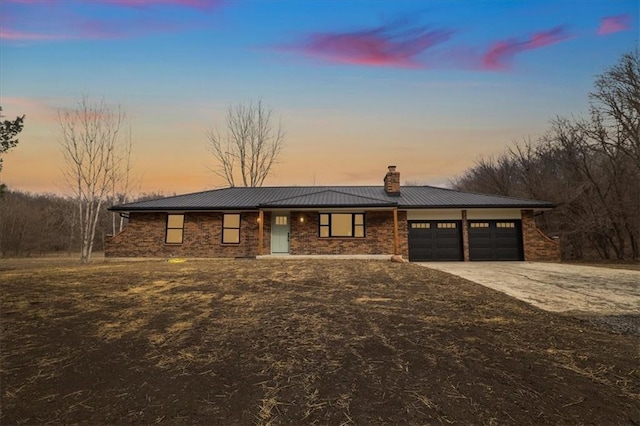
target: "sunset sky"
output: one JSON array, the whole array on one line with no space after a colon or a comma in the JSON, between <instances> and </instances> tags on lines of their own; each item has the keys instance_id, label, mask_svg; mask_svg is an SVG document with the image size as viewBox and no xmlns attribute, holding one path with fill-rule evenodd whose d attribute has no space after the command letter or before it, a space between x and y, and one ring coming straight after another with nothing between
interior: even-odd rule
<instances>
[{"instance_id":1,"label":"sunset sky","mask_svg":"<svg viewBox=\"0 0 640 426\"><path fill-rule=\"evenodd\" d=\"M479 157L499 154L513 141L539 137L556 115L584 115L595 76L615 64L622 54L639 46L639 0L461 1L366 1L48 0L3 0L0 4L0 103L7 118L27 114L19 145L6 156L0 180L16 191L65 193L58 142L57 109L73 106L82 95L123 107L129 119L134 143L134 171L141 177L140 192L160 191L166 194L200 191L225 184L207 168L214 164L207 146L207 130L221 125L228 104L261 99L271 106L287 131L286 148L267 185L338 185L381 184L387 165L397 165L404 181L441 185L470 167Z\"/></svg>"}]
</instances>

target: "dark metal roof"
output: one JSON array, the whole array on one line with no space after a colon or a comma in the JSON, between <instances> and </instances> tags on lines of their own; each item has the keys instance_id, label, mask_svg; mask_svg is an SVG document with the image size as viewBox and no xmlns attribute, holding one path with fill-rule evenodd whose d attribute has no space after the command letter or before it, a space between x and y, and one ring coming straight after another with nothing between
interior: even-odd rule
<instances>
[{"instance_id":1,"label":"dark metal roof","mask_svg":"<svg viewBox=\"0 0 640 426\"><path fill-rule=\"evenodd\" d=\"M333 189L328 189L317 192L290 197L284 199L265 202L260 204L260 207L284 208L285 207L289 208L300 207L354 207L393 206L397 203L386 200L359 195L351 194Z\"/></svg>"},{"instance_id":2,"label":"dark metal roof","mask_svg":"<svg viewBox=\"0 0 640 426\"><path fill-rule=\"evenodd\" d=\"M109 210L116 211L224 210L256 210L260 208L367 207L386 207L396 206L401 209L434 208L553 208L553 204L549 202L463 192L454 190L429 186L402 186L400 196L389 196L382 186L345 186L295 187L259 187L255 188L239 187L220 189L113 206Z\"/></svg>"}]
</instances>

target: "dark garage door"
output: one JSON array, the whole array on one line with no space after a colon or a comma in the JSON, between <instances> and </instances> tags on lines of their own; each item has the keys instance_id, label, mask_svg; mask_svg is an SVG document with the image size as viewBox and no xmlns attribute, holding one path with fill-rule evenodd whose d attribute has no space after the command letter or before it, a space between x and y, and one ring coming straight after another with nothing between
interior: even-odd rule
<instances>
[{"instance_id":1,"label":"dark garage door","mask_svg":"<svg viewBox=\"0 0 640 426\"><path fill-rule=\"evenodd\" d=\"M409 221L409 261L459 261L463 259L462 250L461 227L461 221Z\"/></svg>"},{"instance_id":2,"label":"dark garage door","mask_svg":"<svg viewBox=\"0 0 640 426\"><path fill-rule=\"evenodd\" d=\"M470 260L523 260L523 255L521 233L521 220L489 220L487 221L469 221L469 252Z\"/></svg>"}]
</instances>

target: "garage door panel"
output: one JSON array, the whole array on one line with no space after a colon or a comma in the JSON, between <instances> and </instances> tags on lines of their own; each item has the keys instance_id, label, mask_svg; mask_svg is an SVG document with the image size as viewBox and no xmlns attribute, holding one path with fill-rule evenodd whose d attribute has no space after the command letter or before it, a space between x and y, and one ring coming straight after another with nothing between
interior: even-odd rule
<instances>
[{"instance_id":1,"label":"garage door panel","mask_svg":"<svg viewBox=\"0 0 640 426\"><path fill-rule=\"evenodd\" d=\"M485 247L487 248L476 248L474 252L473 258L469 260L491 260L493 253L491 248L489 247Z\"/></svg>"},{"instance_id":2,"label":"garage door panel","mask_svg":"<svg viewBox=\"0 0 640 426\"><path fill-rule=\"evenodd\" d=\"M523 256L521 234L521 225L520 221L514 220L493 220L491 221L474 221L469 223L469 248L470 260L522 260Z\"/></svg>"},{"instance_id":3,"label":"garage door panel","mask_svg":"<svg viewBox=\"0 0 640 426\"><path fill-rule=\"evenodd\" d=\"M409 221L409 260L414 261L460 260L462 259L462 250L460 226L460 222L454 221Z\"/></svg>"},{"instance_id":4,"label":"garage door panel","mask_svg":"<svg viewBox=\"0 0 640 426\"><path fill-rule=\"evenodd\" d=\"M457 241L438 241L435 247L439 250L453 250L457 252L459 248L459 242Z\"/></svg>"},{"instance_id":5,"label":"garage door panel","mask_svg":"<svg viewBox=\"0 0 640 426\"><path fill-rule=\"evenodd\" d=\"M521 260L520 256L518 252L513 250L514 249L497 249L496 251L496 255L497 259L495 260L511 260L516 261Z\"/></svg>"},{"instance_id":6,"label":"garage door panel","mask_svg":"<svg viewBox=\"0 0 640 426\"><path fill-rule=\"evenodd\" d=\"M460 257L460 251L456 248L452 248L450 249L439 249L437 252L436 258L433 260L452 261L458 261L462 260Z\"/></svg>"}]
</instances>

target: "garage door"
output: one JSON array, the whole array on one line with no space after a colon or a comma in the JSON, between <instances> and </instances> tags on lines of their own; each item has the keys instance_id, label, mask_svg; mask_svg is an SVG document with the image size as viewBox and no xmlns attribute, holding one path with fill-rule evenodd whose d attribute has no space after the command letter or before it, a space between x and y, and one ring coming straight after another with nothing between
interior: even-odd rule
<instances>
[{"instance_id":1,"label":"garage door","mask_svg":"<svg viewBox=\"0 0 640 426\"><path fill-rule=\"evenodd\" d=\"M459 261L463 259L462 249L461 226L461 221L409 221L409 261Z\"/></svg>"},{"instance_id":2,"label":"garage door","mask_svg":"<svg viewBox=\"0 0 640 426\"><path fill-rule=\"evenodd\" d=\"M470 260L523 260L523 256L521 232L521 222L518 220L490 220L488 221L469 221L469 254Z\"/></svg>"}]
</instances>

